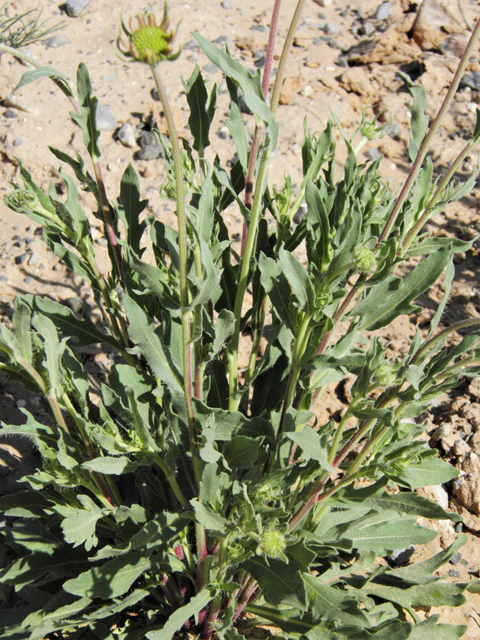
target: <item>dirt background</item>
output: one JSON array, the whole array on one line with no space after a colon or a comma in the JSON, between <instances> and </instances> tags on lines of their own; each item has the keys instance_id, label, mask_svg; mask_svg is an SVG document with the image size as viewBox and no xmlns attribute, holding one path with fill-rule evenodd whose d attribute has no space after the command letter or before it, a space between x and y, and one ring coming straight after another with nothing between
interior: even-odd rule
<instances>
[{"instance_id":1,"label":"dirt background","mask_svg":"<svg viewBox=\"0 0 480 640\"><path fill-rule=\"evenodd\" d=\"M430 115L436 113L448 89L471 28L480 17L479 2L465 0L460 4L438 0L392 0L388 4L375 0L344 2L337 0L308 0L291 55L279 110L280 140L271 165L269 182L281 187L286 171L299 185L304 117L312 131L322 131L332 110L349 133L360 123L362 109L369 105L386 121L391 117L395 125L391 135L366 146L359 156L364 160L383 154L382 173L398 187L409 171L407 148L412 100L397 72L403 70L427 89ZM68 302L75 310L83 303L93 304L79 277L68 272L44 245L40 226L6 208L2 197L11 191L8 180L18 181L18 156L46 191L51 180L60 193L62 189L58 161L47 151L50 144L72 155L83 151L82 136L68 114L70 104L46 78L9 97L27 67L5 55L0 58L0 196L0 315L9 323L15 296L31 292ZM77 63L86 61L99 102L110 107L115 122L101 136L102 161L109 197L115 200L122 171L132 161L140 176L142 195L150 199L147 212L174 226L173 203L160 199L159 188L164 178L163 159L141 160L142 151L137 141L155 118L164 126L147 67L137 64L125 65L115 56L114 43L118 34L120 10L128 17L147 7L141 0L92 0L78 18L66 15L65 6L53 1L17 0L8 4L10 15L43 7L43 18L65 21L55 47L39 41L28 50L42 64L53 66L74 82ZM222 90L207 156L212 161L214 152L227 162L236 153L225 126L229 101L224 81L189 35L196 30L212 41L227 41L233 56L253 70L262 66L273 0L234 0L228 1L193 0L171 4L172 24L182 19L178 40L185 48L180 60L162 67L181 134L188 137L188 114L181 78L188 79L196 62ZM424 523L441 533L435 542L416 550L413 561L425 559L451 543L462 528L470 539L454 562L440 570L450 580L466 582L480 575L480 383L466 381L460 388L440 399L425 417L429 443L461 470L461 479L449 485L424 489L424 494L463 515L464 523L454 529L450 522ZM480 76L473 75L472 86L462 86L431 150L437 173L441 173L458 154L473 131L476 107L480 100ZM442 326L480 314L479 253L478 243L468 253L457 257L455 282ZM479 187L427 225L433 234L472 239L480 230L478 208ZM23 443L0 438L0 494L15 492L20 478L37 463L36 454ZM380 334L391 343L392 353L402 354L414 334L416 321L425 332L443 294L441 284L420 299L425 311L416 319L402 317ZM38 399L0 378L0 419L5 425L23 422L22 407L40 415ZM470 626L464 640L473 640L480 636L480 595L470 595L464 608L444 612L443 620ZM349 383L331 388L318 412L322 421L341 416L349 391ZM275 53L277 61L295 3L284 1ZM106 242L100 224L92 216L98 261L107 268ZM87 365L97 372L109 364L110 355L93 348L86 351ZM234 249L240 249L241 214L233 208L225 214L234 240ZM127 122L132 126L133 146L124 146L118 139L118 129ZM465 179L476 164L476 156L466 159L457 177ZM466 71L480 72L477 48ZM9 592L0 590L0 607L9 599ZM253 133L253 116L244 115L249 131ZM82 193L79 199L87 209L92 204ZM0 548L0 563L5 562L5 550ZM160 17L163 6L158 2L156 12ZM419 613L428 617L434 610Z\"/></svg>"}]
</instances>

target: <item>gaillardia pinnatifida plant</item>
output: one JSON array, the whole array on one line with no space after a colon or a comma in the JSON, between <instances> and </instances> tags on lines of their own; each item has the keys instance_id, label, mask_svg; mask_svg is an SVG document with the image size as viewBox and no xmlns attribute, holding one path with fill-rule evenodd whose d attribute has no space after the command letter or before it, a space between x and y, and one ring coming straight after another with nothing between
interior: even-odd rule
<instances>
[{"instance_id":1,"label":"gaillardia pinnatifida plant","mask_svg":"<svg viewBox=\"0 0 480 640\"><path fill-rule=\"evenodd\" d=\"M175 39L178 28L174 30L169 30L170 21L167 1L164 5L164 14L161 23L157 26L155 15L148 9L137 16L138 27L135 27L133 19L129 20L130 29L126 28L122 15L121 26L123 33L127 38L126 42L122 38L121 32L116 40L117 54L123 61L130 61L134 60L148 63L154 65L163 60L175 60L181 55L182 46L174 53L172 45Z\"/></svg>"},{"instance_id":2,"label":"gaillardia pinnatifida plant","mask_svg":"<svg viewBox=\"0 0 480 640\"><path fill-rule=\"evenodd\" d=\"M414 492L421 486L448 483L459 474L422 440L424 412L438 396L480 372L480 319L475 317L438 329L454 276L454 255L472 248L472 238L430 237L424 231L425 222L473 188L478 170L463 185L451 181L456 169L480 139L480 116L467 145L440 180L427 153L431 139L454 96L480 31L477 24L439 115L430 126L424 88L405 79L414 97L409 153L413 167L399 193L379 173L379 161L361 163L356 154L366 139L382 137L386 129L364 117L356 134L349 138L334 115L321 134L312 134L305 125L300 188L295 192L291 175L276 189L268 183L269 162L278 141L277 109L289 51L305 0L298 0L268 100L279 0L275 0L263 79L196 33L195 38L209 59L224 73L231 102L229 126L239 161L225 166L216 152L207 155L218 90L205 81L197 65L183 87L190 110L188 140L178 136L158 68L172 54L167 22L158 27L146 13L130 32L129 56L150 65L163 107L170 137L158 134L165 150L166 182L161 190L175 201L177 220L172 228L160 217L145 218L137 171L129 164L121 179L119 198L109 197L103 181L96 116L97 102L86 65L78 65L76 92L62 74L46 66L24 74L20 86L49 75L71 100L93 168L92 176L83 157L50 148L64 166L65 199L52 187L44 193L22 162L7 205L43 225L44 237L52 251L92 289L96 307L82 317L47 296L19 295L11 325L0 325L0 370L39 396L50 418L42 424L24 408L26 424L2 426L0 433L26 436L36 444L43 462L16 495L0 497L8 521L0 529L14 559L0 571L0 581L15 587L16 599L1 615L0 640L52 640L81 625L100 640L171 640L180 633L203 640L240 640L254 628L273 624L285 640L458 640L467 627L440 623L437 613L422 621L417 609L465 603L464 592L480 592L480 581L445 583L436 573L466 541L462 533L449 548L424 562L398 567L377 560L399 549L432 541L437 533L417 524L417 517L457 521L461 518ZM427 331L417 330L409 347L394 359L379 331L400 316L422 312L417 300L445 274L445 293ZM99 272L88 218L71 172L96 203L91 213L103 221L109 244L110 273ZM114 354L95 403L81 348L98 343ZM315 411L329 385L343 382L355 378L343 414L323 421ZM235 206L245 221L241 249L235 253L225 211ZM239 89L255 118L256 127L251 146L240 108ZM343 136L348 156L340 175L336 175L336 124ZM449 349L448 340L458 329L469 330ZM306 205L306 215L295 223L296 213Z\"/></svg>"}]
</instances>

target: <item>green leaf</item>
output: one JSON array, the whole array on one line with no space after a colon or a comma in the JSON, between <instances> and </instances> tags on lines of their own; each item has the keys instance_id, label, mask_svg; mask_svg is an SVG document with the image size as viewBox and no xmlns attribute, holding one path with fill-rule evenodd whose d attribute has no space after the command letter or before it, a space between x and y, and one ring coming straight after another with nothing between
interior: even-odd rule
<instances>
[{"instance_id":1,"label":"green leaf","mask_svg":"<svg viewBox=\"0 0 480 640\"><path fill-rule=\"evenodd\" d=\"M260 282L265 291L270 297L272 304L282 323L293 333L294 330L290 314L291 288L279 262L267 257L262 251L258 264L260 271Z\"/></svg>"},{"instance_id":2,"label":"green leaf","mask_svg":"<svg viewBox=\"0 0 480 640\"><path fill-rule=\"evenodd\" d=\"M52 79L62 90L68 96L73 97L74 95L73 91L70 86L66 77L58 71L52 67L46 66L30 70L24 73L20 81L13 90L12 94L16 92L25 86L42 78L47 77Z\"/></svg>"},{"instance_id":3,"label":"green leaf","mask_svg":"<svg viewBox=\"0 0 480 640\"><path fill-rule=\"evenodd\" d=\"M95 197L99 208L101 209L101 200L97 184L93 177L85 169L85 163L79 153L76 160L64 152L49 145L49 150L60 160L68 164L73 170L77 178L84 186L84 190L92 193ZM94 214L98 219L103 220L102 215L98 212L94 212Z\"/></svg>"},{"instance_id":4,"label":"green leaf","mask_svg":"<svg viewBox=\"0 0 480 640\"><path fill-rule=\"evenodd\" d=\"M282 270L289 282L298 301L301 310L308 314L313 314L315 303L315 293L307 271L293 254L281 248L279 252L279 259Z\"/></svg>"},{"instance_id":5,"label":"green leaf","mask_svg":"<svg viewBox=\"0 0 480 640\"><path fill-rule=\"evenodd\" d=\"M48 317L35 314L32 323L35 328L44 337L44 346L46 357L45 365L48 371L49 379L49 394L57 395L62 393L62 383L64 379L64 372L62 364L62 357L66 347L67 338L64 338L60 343L57 331L53 322Z\"/></svg>"},{"instance_id":6,"label":"green leaf","mask_svg":"<svg viewBox=\"0 0 480 640\"><path fill-rule=\"evenodd\" d=\"M79 64L77 71L77 89L81 110L81 115L71 111L71 116L81 128L83 132L85 145L92 159L97 160L102 155L98 144L100 133L97 129L96 122L96 114L98 103L98 99L92 96L93 91L88 69L84 62Z\"/></svg>"},{"instance_id":7,"label":"green leaf","mask_svg":"<svg viewBox=\"0 0 480 640\"><path fill-rule=\"evenodd\" d=\"M146 634L147 640L171 640L177 631L181 629L186 621L193 616L198 617L198 615L207 605L211 600L213 596L209 590L204 588L201 592L192 598L189 603L178 609L171 615L161 630L151 632Z\"/></svg>"},{"instance_id":8,"label":"green leaf","mask_svg":"<svg viewBox=\"0 0 480 640\"><path fill-rule=\"evenodd\" d=\"M196 499L192 499L190 502L194 508L195 512L195 519L209 531L215 532L222 537L226 532L227 521L224 517L217 513L207 506Z\"/></svg>"},{"instance_id":9,"label":"green leaf","mask_svg":"<svg viewBox=\"0 0 480 640\"><path fill-rule=\"evenodd\" d=\"M431 640L434 638L441 640L457 640L460 638L467 632L468 628L466 625L438 624L437 623L440 618L440 614L433 614L427 619L415 625L409 638L409 640Z\"/></svg>"},{"instance_id":10,"label":"green leaf","mask_svg":"<svg viewBox=\"0 0 480 640\"><path fill-rule=\"evenodd\" d=\"M32 363L32 340L30 323L31 325L31 310L27 305L21 302L16 305L12 320L13 328L13 332L19 348L18 352L28 363Z\"/></svg>"},{"instance_id":11,"label":"green leaf","mask_svg":"<svg viewBox=\"0 0 480 640\"><path fill-rule=\"evenodd\" d=\"M146 221L140 222L140 215L148 205L148 200L140 200L140 188L138 176L133 166L129 163L121 179L120 196L120 202L122 206L118 213L125 227L127 235L126 240L127 247L140 258L145 249L140 249L140 242L146 227Z\"/></svg>"},{"instance_id":12,"label":"green leaf","mask_svg":"<svg viewBox=\"0 0 480 640\"><path fill-rule=\"evenodd\" d=\"M314 615L320 617L335 621L341 624L347 625L351 624L366 627L370 626L369 620L364 611L360 610L358 601L353 590L341 590L322 583L321 579L311 574L302 574L303 579L306 583L309 596L312 603Z\"/></svg>"},{"instance_id":13,"label":"green leaf","mask_svg":"<svg viewBox=\"0 0 480 640\"><path fill-rule=\"evenodd\" d=\"M277 606L282 604L297 607L305 612L307 600L305 585L300 572L300 566L292 560L288 565L279 560L271 559L267 559L263 557L252 557L241 564L240 566L253 576L259 583L265 598L270 604Z\"/></svg>"},{"instance_id":14,"label":"green leaf","mask_svg":"<svg viewBox=\"0 0 480 640\"><path fill-rule=\"evenodd\" d=\"M413 83L409 76L400 72L398 73L406 80L410 92L414 99L414 103L411 109L411 123L413 139L409 141L409 150L410 160L414 162L418 154L418 152L423 142L427 132L429 121L429 116L425 113L428 106L427 94L423 86L417 83Z\"/></svg>"},{"instance_id":15,"label":"green leaf","mask_svg":"<svg viewBox=\"0 0 480 640\"><path fill-rule=\"evenodd\" d=\"M391 585L385 586L381 586L371 582L363 588L368 594L397 604L405 608L424 607L436 607L444 605L452 607L456 607L465 603L466 599L458 585L449 583L433 582L429 584L415 585L408 588L398 588Z\"/></svg>"},{"instance_id":16,"label":"green leaf","mask_svg":"<svg viewBox=\"0 0 480 640\"><path fill-rule=\"evenodd\" d=\"M192 34L209 59L228 77L239 86L244 95L245 102L254 115L257 121L260 120L265 123L272 145L273 150L276 145L278 134L278 125L274 119L263 93L260 73L259 71L254 75L225 52L211 44L207 39L197 33Z\"/></svg>"},{"instance_id":17,"label":"green leaf","mask_svg":"<svg viewBox=\"0 0 480 640\"><path fill-rule=\"evenodd\" d=\"M302 458L305 460L310 460L312 459L318 462L324 470L332 472L333 468L328 461L328 450L319 433L312 428L308 427L302 432L285 433L286 437L296 443L302 450Z\"/></svg>"},{"instance_id":18,"label":"green leaf","mask_svg":"<svg viewBox=\"0 0 480 640\"><path fill-rule=\"evenodd\" d=\"M239 435L231 439L224 448L223 454L229 465L234 468L243 469L250 468L254 466L257 460L261 446L264 440L264 436L261 436L254 438Z\"/></svg>"},{"instance_id":19,"label":"green leaf","mask_svg":"<svg viewBox=\"0 0 480 640\"><path fill-rule=\"evenodd\" d=\"M385 471L386 475L403 486L413 489L432 485L443 484L450 481L459 475L459 471L446 462L434 456L426 456L417 464L411 462L395 469Z\"/></svg>"},{"instance_id":20,"label":"green leaf","mask_svg":"<svg viewBox=\"0 0 480 640\"><path fill-rule=\"evenodd\" d=\"M360 321L356 328L359 330L364 329L373 330L381 328L387 325L400 315L416 313L421 310L421 307L411 305L412 301L423 293L436 282L450 261L450 249L446 247L426 257L415 267L413 271L402 280L398 278L391 277L371 288L367 294L356 306L350 315L360 317Z\"/></svg>"},{"instance_id":21,"label":"green leaf","mask_svg":"<svg viewBox=\"0 0 480 640\"><path fill-rule=\"evenodd\" d=\"M196 64L193 72L187 83L184 86L188 103L190 110L190 114L188 122L193 138L193 148L202 156L205 149L210 144L209 137L209 131L211 123L211 118L207 108L208 96L207 89L198 64Z\"/></svg>"},{"instance_id":22,"label":"green leaf","mask_svg":"<svg viewBox=\"0 0 480 640\"><path fill-rule=\"evenodd\" d=\"M246 176L248 169L248 144L241 112L237 89L235 83L227 77L227 86L231 97L230 114L230 120L226 125L229 130L237 150L239 161Z\"/></svg>"},{"instance_id":23,"label":"green leaf","mask_svg":"<svg viewBox=\"0 0 480 640\"><path fill-rule=\"evenodd\" d=\"M130 472L138 466L138 461L132 462L126 456L112 457L101 457L95 458L84 463L81 466L95 472L108 475L119 475Z\"/></svg>"},{"instance_id":24,"label":"green leaf","mask_svg":"<svg viewBox=\"0 0 480 640\"><path fill-rule=\"evenodd\" d=\"M215 336L210 354L211 358L215 357L219 352L226 341L233 334L235 323L235 318L234 313L226 309L222 309L219 314L215 326Z\"/></svg>"},{"instance_id":25,"label":"green leaf","mask_svg":"<svg viewBox=\"0 0 480 640\"><path fill-rule=\"evenodd\" d=\"M46 225L44 228L44 238L47 244L54 254L62 260L68 268L80 276L91 285L95 286L95 277L91 270L90 266L82 259L77 256L73 251L64 246L61 236L56 233L51 231Z\"/></svg>"},{"instance_id":26,"label":"green leaf","mask_svg":"<svg viewBox=\"0 0 480 640\"><path fill-rule=\"evenodd\" d=\"M310 180L306 187L305 198L308 209L306 221L308 234L307 239L307 250L310 262L318 266L321 271L325 271L330 261L330 228L327 210L319 189Z\"/></svg>"},{"instance_id":27,"label":"green leaf","mask_svg":"<svg viewBox=\"0 0 480 640\"><path fill-rule=\"evenodd\" d=\"M119 597L128 591L133 584L152 564L151 558L137 552L128 552L122 556L112 559L101 566L93 568L64 583L63 588L67 592L81 597L100 598L104 600Z\"/></svg>"},{"instance_id":28,"label":"green leaf","mask_svg":"<svg viewBox=\"0 0 480 640\"><path fill-rule=\"evenodd\" d=\"M96 524L99 519L103 517L103 511L94 503L90 497L81 494L76 496L83 506L83 509L71 508L66 506L58 505L54 510L61 514L63 518L61 525L64 535L66 541L76 547L85 543L85 549L88 551L97 546L98 540L96 533Z\"/></svg>"},{"instance_id":29,"label":"green leaf","mask_svg":"<svg viewBox=\"0 0 480 640\"><path fill-rule=\"evenodd\" d=\"M153 321L134 300L125 294L123 300L129 322L128 330L129 336L137 346L129 352L136 353L139 351L144 355L154 374L173 390L179 393L183 393L183 391L180 373L175 370L170 358L167 347L163 344L161 327L156 327Z\"/></svg>"},{"instance_id":30,"label":"green leaf","mask_svg":"<svg viewBox=\"0 0 480 640\"><path fill-rule=\"evenodd\" d=\"M198 212L195 219L196 224L195 225L198 232L207 245L210 243L213 229L214 215L214 190L211 176L209 173L202 183L202 192L199 201L199 205Z\"/></svg>"}]
</instances>

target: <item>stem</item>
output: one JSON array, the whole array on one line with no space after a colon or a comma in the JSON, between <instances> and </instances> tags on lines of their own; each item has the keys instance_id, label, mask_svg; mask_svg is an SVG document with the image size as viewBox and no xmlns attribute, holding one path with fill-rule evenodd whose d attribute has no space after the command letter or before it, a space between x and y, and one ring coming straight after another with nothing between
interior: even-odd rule
<instances>
[{"instance_id":1,"label":"stem","mask_svg":"<svg viewBox=\"0 0 480 640\"><path fill-rule=\"evenodd\" d=\"M187 500L183 494L177 481L175 472L171 470L168 464L157 454L153 452L152 459L163 472L175 496L183 508L188 511L193 511L193 508Z\"/></svg>"},{"instance_id":2,"label":"stem","mask_svg":"<svg viewBox=\"0 0 480 640\"><path fill-rule=\"evenodd\" d=\"M159 64L151 64L152 73L159 96L162 103L170 137L175 174L178 224L179 272L181 312L184 391L188 420L190 443L197 489L201 479L203 467L200 458L196 455L198 451L198 446L193 405L193 399L192 350L190 342L190 312L188 308L189 302L188 269L187 225L182 160L179 140L174 121L173 114L160 73Z\"/></svg>"},{"instance_id":3,"label":"stem","mask_svg":"<svg viewBox=\"0 0 480 640\"><path fill-rule=\"evenodd\" d=\"M452 102L473 50L476 41L480 33L480 21L479 19L472 34L456 71L450 87L438 113L425 138L418 153L413 166L402 189L394 208L379 238L377 245L378 246L387 238L394 223L403 205L413 183L418 174L432 141Z\"/></svg>"},{"instance_id":4,"label":"stem","mask_svg":"<svg viewBox=\"0 0 480 640\"><path fill-rule=\"evenodd\" d=\"M452 333L456 332L461 329L471 326L480 325L480 318L471 318L456 323L442 330L435 336L426 342L417 352L412 359L411 364L419 362L424 353L435 346L440 341L445 337Z\"/></svg>"},{"instance_id":5,"label":"stem","mask_svg":"<svg viewBox=\"0 0 480 640\"><path fill-rule=\"evenodd\" d=\"M467 144L460 154L459 154L446 174L442 179L433 197L432 197L425 210L417 222L409 232L402 246L400 255L403 256L406 252L419 231L428 220L431 212L437 203L445 188L448 184L455 173L458 167L471 150L475 147L476 141L475 142Z\"/></svg>"},{"instance_id":6,"label":"stem","mask_svg":"<svg viewBox=\"0 0 480 640\"><path fill-rule=\"evenodd\" d=\"M249 600L255 591L258 585L255 579L251 575L244 590L239 604L238 605L232 620L232 626L233 626L247 605Z\"/></svg>"}]
</instances>

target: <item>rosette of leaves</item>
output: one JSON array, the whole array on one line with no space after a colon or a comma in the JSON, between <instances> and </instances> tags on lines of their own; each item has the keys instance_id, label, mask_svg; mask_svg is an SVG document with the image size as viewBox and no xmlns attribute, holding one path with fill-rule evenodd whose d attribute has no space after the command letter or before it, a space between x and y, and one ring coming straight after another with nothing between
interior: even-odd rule
<instances>
[{"instance_id":1,"label":"rosette of leaves","mask_svg":"<svg viewBox=\"0 0 480 640\"><path fill-rule=\"evenodd\" d=\"M95 121L96 101L85 64L78 68L76 93L63 78L61 86L78 104L76 113L96 175L91 176L82 157L51 150L95 199L94 216L108 215L110 274L99 273L86 213L79 203L75 180L62 170L68 197L62 202L53 187L44 194L24 166L7 204L43 224L45 240L56 254L92 288L98 309L81 317L57 301L32 295L18 296L12 325L0 327L0 370L40 397L50 419L41 424L24 408L24 425L2 425L1 433L27 436L37 447L43 462L15 495L0 498L7 522L0 532L15 558L0 571L0 581L15 588L11 608L1 612L1 639L32 640L84 626L99 638L170 640L178 632L236 640L255 626L276 625L283 637L298 640L410 640L459 638L466 628L440 622L438 614L421 621L417 608L462 605L465 591L479 592L479 582L445 584L436 573L466 541L462 534L450 547L425 562L400 568L375 562L394 550L431 541L437 533L416 523L417 517L457 521L461 518L415 493L417 487L448 482L458 474L419 438L425 428L419 417L437 396L480 372L479 320L471 317L452 327L439 328L454 274L453 256L472 247L472 239L427 237L416 225L470 190L477 175L460 185L435 179L431 160L415 164L427 140L424 90L414 84L412 159L416 167L405 194L395 192L381 177L378 162L359 164L353 139L343 132L348 156L341 177L335 178L335 117L318 136L305 129L302 185L296 196L287 177L285 189L258 188L276 138L276 125L258 79L225 52L196 36L205 53L225 73L231 100L230 127L239 158L231 169L205 160L216 101L197 67L185 86L192 139L182 141L183 166L192 176L182 182L188 217L184 264L177 230L156 219L144 219L138 177L130 164L121 179L119 199L107 200L98 168L101 158ZM414 302L445 273L446 289L426 336L417 331L408 352L395 360L387 357L387 345L373 333L403 314L418 314L422 308ZM238 87L267 135L259 162L252 210L241 199L248 170L247 138L238 105ZM117 354L97 403L93 402L88 377L78 349L98 342ZM326 386L343 380L353 374L352 397L340 421L319 422L314 411ZM234 251L223 213L233 202L245 218L253 254L247 266ZM246 372L234 370L240 334L249 325L251 355ZM170 141L162 138L169 175L176 172ZM471 330L450 349L446 343L450 334L459 328ZM308 212L298 225L292 224L296 212L306 202ZM141 241L148 232L153 256L148 260ZM411 257L417 258L406 276L397 268ZM301 263L294 251L304 242L308 259ZM182 269L187 281L186 305L180 286ZM259 348L267 320L270 325L265 345ZM25 75L22 87L40 75ZM470 146L480 138L478 123ZM242 290L251 292L244 307ZM169 186L178 197L179 182ZM248 225L258 212L258 225Z\"/></svg>"},{"instance_id":2,"label":"rosette of leaves","mask_svg":"<svg viewBox=\"0 0 480 640\"><path fill-rule=\"evenodd\" d=\"M58 23L48 27L46 25L52 20L50 18L41 22L42 8L38 10L33 9L21 14L16 13L12 16L8 8L9 3L7 1L0 9L0 44L4 44L14 48L18 48L28 46L34 42L42 39L63 27L63 22Z\"/></svg>"}]
</instances>

